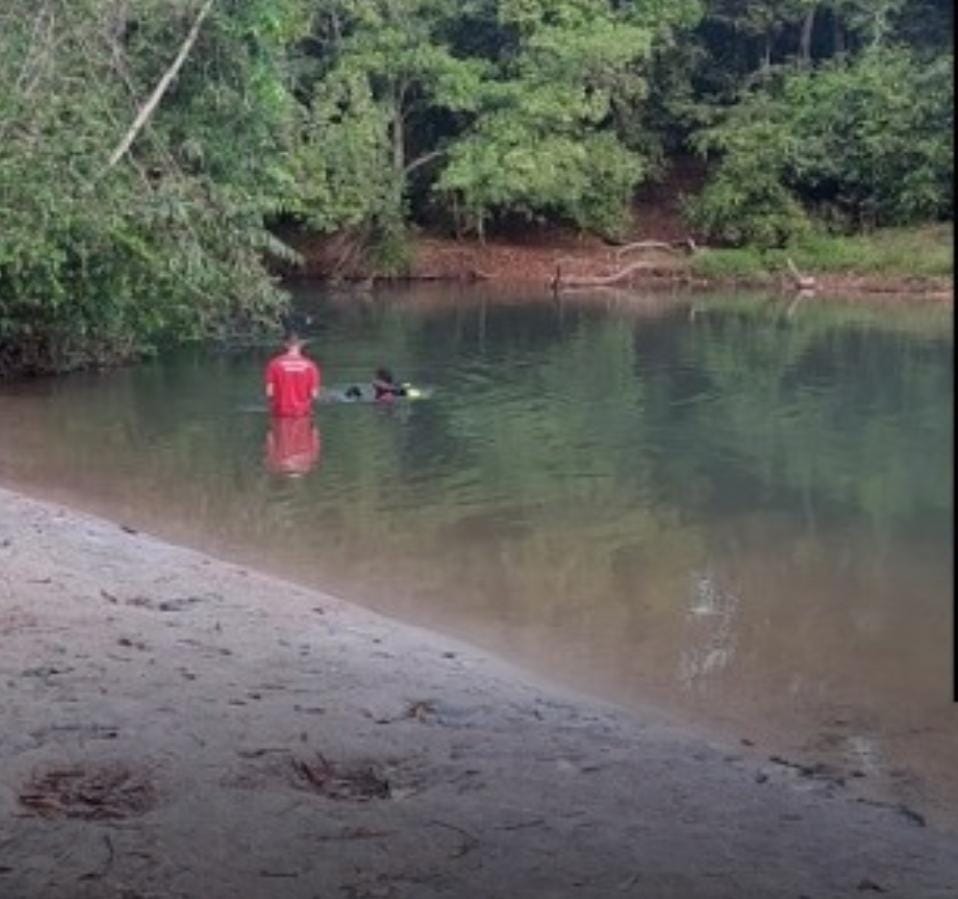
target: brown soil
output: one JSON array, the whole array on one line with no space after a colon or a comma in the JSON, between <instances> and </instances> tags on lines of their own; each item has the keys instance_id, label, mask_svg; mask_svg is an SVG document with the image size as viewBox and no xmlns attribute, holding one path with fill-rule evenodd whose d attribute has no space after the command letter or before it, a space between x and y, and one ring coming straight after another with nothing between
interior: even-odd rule
<instances>
[{"instance_id":1,"label":"brown soil","mask_svg":"<svg viewBox=\"0 0 958 899\"><path fill-rule=\"evenodd\" d=\"M687 260L679 253L656 250L623 255L621 246L611 245L592 235L578 234L561 228L507 239L496 238L481 242L475 239L461 239L423 234L415 237L412 261L407 278L411 280L464 282L486 280L507 283L551 284L559 265L565 278L606 277L640 259L649 266L640 273L645 278L690 279ZM283 237L303 255L305 264L295 273L300 277L366 280L371 274L350 251L348 241L341 237L324 237L316 235L287 234Z\"/></svg>"},{"instance_id":2,"label":"brown soil","mask_svg":"<svg viewBox=\"0 0 958 899\"><path fill-rule=\"evenodd\" d=\"M557 231L547 235L540 234L520 241L492 239L482 243L473 239L457 239L425 234L416 238L408 280L468 282L483 281L551 286L560 266L563 280L571 281L608 278L635 262L644 263L617 282L617 286L667 282L710 288L734 283L741 286L792 289L788 279L768 278L753 280L708 280L692 274L688 255L658 249L623 253L623 246L610 245L593 236ZM950 300L953 296L953 279L949 277L924 277L904 275L817 274L818 290L821 294L862 295L884 294ZM335 261L343 243L334 239L299 235L286 238L306 257L304 267L297 272L299 277L369 280L369 273L356 263L340 266ZM674 236L675 229L663 228L665 234L651 237L632 235L629 241L656 240L679 243L683 238Z\"/></svg>"},{"instance_id":3,"label":"brown soil","mask_svg":"<svg viewBox=\"0 0 958 899\"><path fill-rule=\"evenodd\" d=\"M536 245L490 242L484 244L430 237L417 240L412 276L416 278L442 280L485 280L551 283L559 266L564 278L610 276L636 259L617 257L618 247L611 247L595 238L586 236L578 238L560 234L547 243ZM645 277L664 276L674 277L687 271L687 262L681 257L657 250L643 255L643 261L651 267L641 272Z\"/></svg>"}]
</instances>

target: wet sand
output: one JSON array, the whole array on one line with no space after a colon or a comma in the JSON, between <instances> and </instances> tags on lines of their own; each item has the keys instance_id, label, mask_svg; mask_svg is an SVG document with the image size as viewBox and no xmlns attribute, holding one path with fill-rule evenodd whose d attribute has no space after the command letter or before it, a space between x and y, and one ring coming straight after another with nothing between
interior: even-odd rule
<instances>
[{"instance_id":1,"label":"wet sand","mask_svg":"<svg viewBox=\"0 0 958 899\"><path fill-rule=\"evenodd\" d=\"M713 741L673 725L653 710L637 715L560 690L466 645L368 612L341 600L128 531L110 522L0 489L0 675L4 684L0 732L0 894L4 899L358 897L806 897L862 896L951 897L958 894L958 838L907 806L872 800L857 781L767 758L759 748Z\"/></svg>"}]
</instances>

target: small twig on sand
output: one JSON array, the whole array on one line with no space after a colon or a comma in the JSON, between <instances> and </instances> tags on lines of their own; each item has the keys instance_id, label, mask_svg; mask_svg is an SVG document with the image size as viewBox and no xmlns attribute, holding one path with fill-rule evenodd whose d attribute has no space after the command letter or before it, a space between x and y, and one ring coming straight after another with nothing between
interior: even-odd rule
<instances>
[{"instance_id":1,"label":"small twig on sand","mask_svg":"<svg viewBox=\"0 0 958 899\"><path fill-rule=\"evenodd\" d=\"M480 845L479 839L467 831L455 825L450 824L437 820L431 820L429 824L445 828L456 832L461 835L464 839L458 850L454 852L452 857L457 858L462 857L472 850Z\"/></svg>"},{"instance_id":2,"label":"small twig on sand","mask_svg":"<svg viewBox=\"0 0 958 899\"><path fill-rule=\"evenodd\" d=\"M532 819L533 820L519 822L509 825L504 825L498 828L499 830L512 831L539 826L545 826L545 820L541 818Z\"/></svg>"}]
</instances>

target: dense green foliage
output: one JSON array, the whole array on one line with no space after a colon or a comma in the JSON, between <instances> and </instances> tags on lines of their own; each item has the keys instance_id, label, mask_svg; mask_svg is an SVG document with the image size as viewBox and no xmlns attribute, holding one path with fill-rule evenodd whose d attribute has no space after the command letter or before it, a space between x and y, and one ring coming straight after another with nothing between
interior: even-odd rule
<instances>
[{"instance_id":1,"label":"dense green foliage","mask_svg":"<svg viewBox=\"0 0 958 899\"><path fill-rule=\"evenodd\" d=\"M808 213L841 228L898 225L950 217L953 210L953 87L950 57L943 57L923 65L905 50L873 47L851 61L835 60L816 70L785 70L772 75L725 114L720 124L697 134L695 143L705 151L719 151L721 161L711 182L692 206L692 220L706 234L732 242L776 247L808 230Z\"/></svg>"},{"instance_id":2,"label":"dense green foliage","mask_svg":"<svg viewBox=\"0 0 958 899\"><path fill-rule=\"evenodd\" d=\"M480 235L515 222L552 221L614 237L627 226L630 199L639 184L665 176L673 159L699 152L709 164L705 189L688 203L690 225L708 240L771 247L808 237L823 225L840 231L949 218L953 214L951 2L943 0L537 0L7 0L0 22L0 370L57 368L134 354L164 339L224 333L274 320L283 303L263 264L268 253L288 254L266 227L280 220L347 237L382 271L401 271L410 223ZM183 48L183 65L153 107L147 102ZM115 165L110 161L141 111L148 113Z\"/></svg>"},{"instance_id":3,"label":"dense green foliage","mask_svg":"<svg viewBox=\"0 0 958 899\"><path fill-rule=\"evenodd\" d=\"M180 5L142 0L133 4L95 0L50 0L39 4L17 0L6 5L0 29L0 368L41 369L123 358L166 336L189 337L274 317L280 297L263 270L262 252L270 242L262 218L276 207L284 189L281 166L282 138L292 101L284 88L286 44L294 36L281 17L294 21L292 3L218 3L201 29L195 50L204 66L186 67L126 157L111 167L109 157L184 39L196 13Z\"/></svg>"}]
</instances>

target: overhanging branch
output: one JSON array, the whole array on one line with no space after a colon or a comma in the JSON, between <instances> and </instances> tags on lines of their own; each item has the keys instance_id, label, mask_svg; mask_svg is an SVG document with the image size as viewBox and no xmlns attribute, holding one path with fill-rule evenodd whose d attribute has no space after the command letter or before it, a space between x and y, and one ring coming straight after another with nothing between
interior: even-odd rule
<instances>
[{"instance_id":1,"label":"overhanging branch","mask_svg":"<svg viewBox=\"0 0 958 899\"><path fill-rule=\"evenodd\" d=\"M176 76L190 52L198 36L201 25L213 6L214 0L206 0L172 64L159 80L153 92L147 101L141 108L129 130L110 156L107 168L112 168L128 150L138 134L150 118L172 81Z\"/></svg>"},{"instance_id":2,"label":"overhanging branch","mask_svg":"<svg viewBox=\"0 0 958 899\"><path fill-rule=\"evenodd\" d=\"M429 152L419 157L406 165L403 171L403 176L408 177L415 170L446 154L446 149L438 149Z\"/></svg>"}]
</instances>

